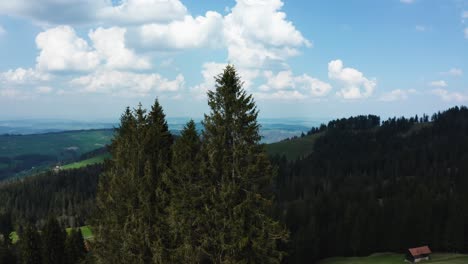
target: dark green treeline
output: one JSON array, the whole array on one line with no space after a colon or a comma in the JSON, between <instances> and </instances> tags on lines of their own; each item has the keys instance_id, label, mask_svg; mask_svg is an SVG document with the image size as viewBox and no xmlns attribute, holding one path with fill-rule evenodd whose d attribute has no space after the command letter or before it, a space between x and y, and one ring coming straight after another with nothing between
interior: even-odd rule
<instances>
[{"instance_id":1,"label":"dark green treeline","mask_svg":"<svg viewBox=\"0 0 468 264\"><path fill-rule=\"evenodd\" d=\"M429 116L405 118L394 118L381 122L378 116L361 116L333 121L328 124L311 130L309 134L320 133L310 156L290 162L277 156L274 163L279 167L278 188L278 214L292 232L287 263L309 263L324 257L366 255L378 252L403 252L411 247L429 245L433 251L468 253L468 107L455 107L444 112L435 114L429 120Z\"/></svg>"},{"instance_id":2,"label":"dark green treeline","mask_svg":"<svg viewBox=\"0 0 468 264\"><path fill-rule=\"evenodd\" d=\"M19 240L15 243L9 237L10 230L6 233L0 234L0 264L13 264L17 263L26 264L72 264L87 263L86 258L88 254L86 249L84 240L80 230L73 230L67 235L64 228L60 225L56 218L51 217L45 224L44 228L39 231L34 224L27 224L17 231Z\"/></svg>"},{"instance_id":3,"label":"dark green treeline","mask_svg":"<svg viewBox=\"0 0 468 264\"><path fill-rule=\"evenodd\" d=\"M188 123L175 143L169 131L162 108L157 100L148 113L141 106L133 110L127 109L121 118L121 124L111 145L112 161L100 178L97 196L97 212L92 224L96 239L92 245L96 263L280 263L284 253L278 249L278 243L288 237L286 230L272 218L273 208L271 184L273 177L273 170L261 144L257 119L258 112L252 97L245 92L234 67L228 65L222 74L217 76L215 90L208 92L208 104L212 111L205 116L203 133L199 136L192 121Z\"/></svg>"}]
</instances>

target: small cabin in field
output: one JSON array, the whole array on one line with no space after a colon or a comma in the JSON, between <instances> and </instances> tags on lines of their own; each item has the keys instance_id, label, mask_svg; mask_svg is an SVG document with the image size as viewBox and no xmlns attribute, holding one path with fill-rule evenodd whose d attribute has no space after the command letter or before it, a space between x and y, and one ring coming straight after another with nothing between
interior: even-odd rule
<instances>
[{"instance_id":1,"label":"small cabin in field","mask_svg":"<svg viewBox=\"0 0 468 264\"><path fill-rule=\"evenodd\" d=\"M423 247L412 248L408 249L408 251L406 255L406 261L410 262L411 263L417 263L424 260L429 260L430 258L430 254L432 253L428 246L421 246Z\"/></svg>"}]
</instances>

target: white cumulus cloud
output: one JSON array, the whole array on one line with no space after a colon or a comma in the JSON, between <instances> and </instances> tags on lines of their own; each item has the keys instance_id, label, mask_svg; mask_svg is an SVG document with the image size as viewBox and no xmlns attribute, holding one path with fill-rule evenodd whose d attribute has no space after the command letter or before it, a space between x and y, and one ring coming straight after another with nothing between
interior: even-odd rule
<instances>
[{"instance_id":1,"label":"white cumulus cloud","mask_svg":"<svg viewBox=\"0 0 468 264\"><path fill-rule=\"evenodd\" d=\"M208 11L205 16L191 17L193 16L185 16L183 20L179 20L173 21L167 24L159 24L155 23L143 25L140 30L140 36L143 46L155 49L182 49L208 47L218 47L222 45L222 16L216 12Z\"/></svg>"},{"instance_id":2,"label":"white cumulus cloud","mask_svg":"<svg viewBox=\"0 0 468 264\"><path fill-rule=\"evenodd\" d=\"M29 83L39 81L46 81L50 79L52 75L45 73L41 72L31 68L26 69L22 68L18 68L14 70L9 70L5 72L0 73L0 80L5 83L14 83L18 84Z\"/></svg>"},{"instance_id":3,"label":"white cumulus cloud","mask_svg":"<svg viewBox=\"0 0 468 264\"><path fill-rule=\"evenodd\" d=\"M199 84L192 87L191 92L199 99L205 98L206 94L209 90L214 90L216 84L215 77L222 73L226 66L226 63L209 62L205 62L203 66L201 73L203 77L203 81ZM254 80L259 76L259 70L252 69L246 68L236 67L237 73L241 78L241 82L243 82L243 87L246 89L250 89L252 85Z\"/></svg>"},{"instance_id":4,"label":"white cumulus cloud","mask_svg":"<svg viewBox=\"0 0 468 264\"><path fill-rule=\"evenodd\" d=\"M445 72L441 72L442 75L447 75L457 77L459 77L463 75L463 70L458 68L451 68L450 70Z\"/></svg>"},{"instance_id":5,"label":"white cumulus cloud","mask_svg":"<svg viewBox=\"0 0 468 264\"><path fill-rule=\"evenodd\" d=\"M119 71L97 71L97 72L71 80L71 85L81 88L82 92L103 93L116 95L133 96L142 96L147 95L153 92L176 92L180 90L184 87L185 83L184 77L180 74L173 80L167 79L158 74L144 74Z\"/></svg>"},{"instance_id":6,"label":"white cumulus cloud","mask_svg":"<svg viewBox=\"0 0 468 264\"><path fill-rule=\"evenodd\" d=\"M178 0L124 0L115 6L109 5L97 10L97 18L102 21L106 21L114 24L125 23L136 23L159 22L167 22L183 18L187 13L187 8Z\"/></svg>"},{"instance_id":7,"label":"white cumulus cloud","mask_svg":"<svg viewBox=\"0 0 468 264\"><path fill-rule=\"evenodd\" d=\"M328 94L332 88L331 85L318 79L312 77L306 74L295 76L293 75L292 71L289 70L285 71L281 71L276 74L270 71L264 71L264 77L268 80L265 84L260 86L260 90L264 92L278 90L301 91L309 94L314 97L320 97L324 96Z\"/></svg>"},{"instance_id":8,"label":"white cumulus cloud","mask_svg":"<svg viewBox=\"0 0 468 264\"><path fill-rule=\"evenodd\" d=\"M260 100L300 100L305 99L308 97L307 96L298 91L294 90L281 90L273 93L266 93L262 92L254 93L255 98L257 98Z\"/></svg>"},{"instance_id":9,"label":"white cumulus cloud","mask_svg":"<svg viewBox=\"0 0 468 264\"><path fill-rule=\"evenodd\" d=\"M222 63L211 62L207 62L203 64L203 68L201 72L201 73L203 77L203 82L191 88L192 93L194 93L197 98L204 98L209 90L213 90L215 86L215 76L216 76L224 71L223 70L226 66L226 65Z\"/></svg>"},{"instance_id":10,"label":"white cumulus cloud","mask_svg":"<svg viewBox=\"0 0 468 264\"><path fill-rule=\"evenodd\" d=\"M440 89L436 89L432 90L432 93L437 96L441 98L443 100L449 102L455 101L456 102L464 102L468 101L468 95L457 92L451 92L445 89L438 88Z\"/></svg>"},{"instance_id":11,"label":"white cumulus cloud","mask_svg":"<svg viewBox=\"0 0 468 264\"><path fill-rule=\"evenodd\" d=\"M318 79L311 77L306 74L302 74L304 75L298 76L295 79L296 83L296 87L298 87L303 90L307 90L312 96L317 97L321 97L326 95L331 91L332 87L331 85Z\"/></svg>"},{"instance_id":12,"label":"white cumulus cloud","mask_svg":"<svg viewBox=\"0 0 468 264\"><path fill-rule=\"evenodd\" d=\"M78 37L74 29L69 26L57 26L59 27L52 28L38 34L36 38L36 45L41 50L39 55L37 58L37 63L36 67L41 70L48 71L54 71L75 70L80 71L91 70L97 67L100 61L97 52L93 50L84 39Z\"/></svg>"},{"instance_id":13,"label":"white cumulus cloud","mask_svg":"<svg viewBox=\"0 0 468 264\"><path fill-rule=\"evenodd\" d=\"M91 45L85 40L77 35L74 29L69 26L59 26L47 30L38 34L36 38L36 44L40 51L37 61L36 68L42 71L89 71L97 69L100 66L104 66L110 69L150 69L151 65L148 59L137 55L134 51L126 47L125 39L126 29L118 27L104 28L98 28L89 32L89 37L91 40Z\"/></svg>"},{"instance_id":14,"label":"white cumulus cloud","mask_svg":"<svg viewBox=\"0 0 468 264\"><path fill-rule=\"evenodd\" d=\"M33 1L25 0L15 0L13 1L0 1L0 14L25 18L30 19L36 23L49 24L70 24L87 22L94 19L94 15L96 11L108 4L106 0L37 0Z\"/></svg>"},{"instance_id":15,"label":"white cumulus cloud","mask_svg":"<svg viewBox=\"0 0 468 264\"><path fill-rule=\"evenodd\" d=\"M391 102L396 101L407 100L410 95L416 93L416 90L412 89L406 90L400 89L396 89L384 94L379 98L380 101Z\"/></svg>"},{"instance_id":16,"label":"white cumulus cloud","mask_svg":"<svg viewBox=\"0 0 468 264\"><path fill-rule=\"evenodd\" d=\"M295 87L294 77L292 72L288 70L289 71L281 71L276 74L276 75L271 71L266 71L265 70L264 75L267 80L266 84L261 86L260 89L264 91L267 91L272 89L277 90L281 90Z\"/></svg>"},{"instance_id":17,"label":"white cumulus cloud","mask_svg":"<svg viewBox=\"0 0 468 264\"><path fill-rule=\"evenodd\" d=\"M370 80L365 77L363 73L353 68L344 68L342 60L334 60L329 63L328 68L328 75L331 80L336 80L342 85L342 89L336 94L345 99L355 99L366 98L372 95L374 91L377 84L376 80Z\"/></svg>"},{"instance_id":18,"label":"white cumulus cloud","mask_svg":"<svg viewBox=\"0 0 468 264\"><path fill-rule=\"evenodd\" d=\"M27 0L15 0L13 1L0 1L0 14L20 17L32 20L33 22L45 25L62 25L91 24L96 23L100 24L113 25L137 24L147 22L166 22L182 18L186 15L187 11L186 7L178 0L124 0L120 1L116 4L109 0L37 0L33 1Z\"/></svg>"},{"instance_id":19,"label":"white cumulus cloud","mask_svg":"<svg viewBox=\"0 0 468 264\"><path fill-rule=\"evenodd\" d=\"M430 86L435 87L446 87L449 85L443 80L439 80L437 81L433 81L427 84Z\"/></svg>"},{"instance_id":20,"label":"white cumulus cloud","mask_svg":"<svg viewBox=\"0 0 468 264\"><path fill-rule=\"evenodd\" d=\"M311 46L311 44L295 27L292 22L288 21L285 13L280 11L283 5L282 0L237 0L235 6L231 9L231 13L226 16L224 20L224 37L228 51L228 59L235 64L244 67L261 67L270 63L281 63L288 58L299 53L298 48L304 46Z\"/></svg>"},{"instance_id":21,"label":"white cumulus cloud","mask_svg":"<svg viewBox=\"0 0 468 264\"><path fill-rule=\"evenodd\" d=\"M89 36L93 43L93 45L101 59L105 61L106 66L113 69L147 69L151 67L149 60L145 58L139 58L133 50L126 48L125 41L126 28L114 27L105 29L100 27L95 30L90 32Z\"/></svg>"}]
</instances>

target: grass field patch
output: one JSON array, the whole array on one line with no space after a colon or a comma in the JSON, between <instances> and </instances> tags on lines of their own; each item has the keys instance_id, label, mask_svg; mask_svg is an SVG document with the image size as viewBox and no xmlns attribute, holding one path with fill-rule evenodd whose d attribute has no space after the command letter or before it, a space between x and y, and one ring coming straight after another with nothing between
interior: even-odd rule
<instances>
[{"instance_id":1,"label":"grass field patch","mask_svg":"<svg viewBox=\"0 0 468 264\"><path fill-rule=\"evenodd\" d=\"M87 240L91 240L93 239L93 235L89 226L83 226L79 228L81 229L80 230L84 239ZM67 234L69 234L73 228L67 228L66 230Z\"/></svg>"},{"instance_id":2,"label":"grass field patch","mask_svg":"<svg viewBox=\"0 0 468 264\"><path fill-rule=\"evenodd\" d=\"M271 156L280 155L280 156L284 155L289 160L294 160L298 158L302 158L307 156L312 153L315 142L319 137L323 135L323 133L320 133L283 141L267 145L266 147L267 153Z\"/></svg>"},{"instance_id":3,"label":"grass field patch","mask_svg":"<svg viewBox=\"0 0 468 264\"><path fill-rule=\"evenodd\" d=\"M110 154L103 154L92 158L76 162L62 166L61 168L65 170L72 169L76 169L88 166L88 165L92 165L105 162L103 161L111 157Z\"/></svg>"},{"instance_id":4,"label":"grass field patch","mask_svg":"<svg viewBox=\"0 0 468 264\"><path fill-rule=\"evenodd\" d=\"M91 240L93 239L93 235L89 226L83 226L79 228L85 240ZM14 231L10 233L10 238L12 241L12 243L17 243L19 239L19 237L16 231ZM70 233L73 228L66 228L66 229L67 234L71 234Z\"/></svg>"},{"instance_id":5,"label":"grass field patch","mask_svg":"<svg viewBox=\"0 0 468 264\"><path fill-rule=\"evenodd\" d=\"M329 258L324 260L319 263L322 264L394 264L409 263L404 261L404 254L388 253L379 253L364 257L341 257ZM422 264L426 263L429 264L464 264L468 263L468 255L459 254L441 253L435 253L431 255L431 260L419 262Z\"/></svg>"}]
</instances>

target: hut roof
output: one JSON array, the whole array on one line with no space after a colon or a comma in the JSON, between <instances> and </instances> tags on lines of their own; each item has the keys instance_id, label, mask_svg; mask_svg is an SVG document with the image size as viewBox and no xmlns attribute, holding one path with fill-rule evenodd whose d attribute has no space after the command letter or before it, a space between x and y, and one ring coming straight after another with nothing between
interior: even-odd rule
<instances>
[{"instance_id":1,"label":"hut roof","mask_svg":"<svg viewBox=\"0 0 468 264\"><path fill-rule=\"evenodd\" d=\"M423 247L411 248L410 247L409 251L413 257L417 256L430 254L432 253L428 246L421 246Z\"/></svg>"}]
</instances>

